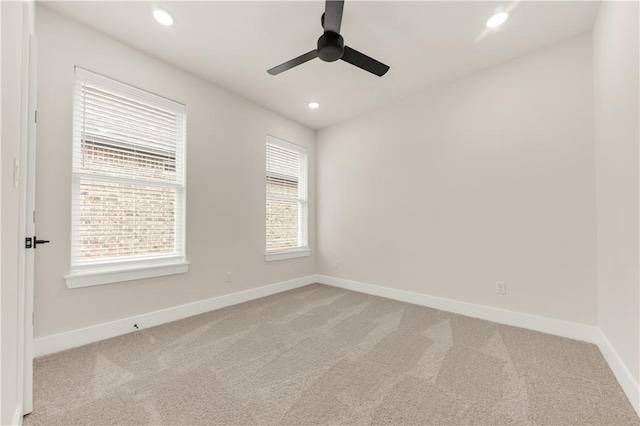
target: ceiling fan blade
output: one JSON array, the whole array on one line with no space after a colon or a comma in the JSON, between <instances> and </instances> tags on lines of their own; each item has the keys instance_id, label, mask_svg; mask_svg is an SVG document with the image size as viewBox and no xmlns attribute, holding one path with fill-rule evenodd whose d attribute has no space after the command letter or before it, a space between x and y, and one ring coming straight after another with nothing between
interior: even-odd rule
<instances>
[{"instance_id":1,"label":"ceiling fan blade","mask_svg":"<svg viewBox=\"0 0 640 426\"><path fill-rule=\"evenodd\" d=\"M317 57L319 52L315 49L311 51L300 56L268 70L267 72L272 75L276 75L290 69L309 61Z\"/></svg>"},{"instance_id":2,"label":"ceiling fan blade","mask_svg":"<svg viewBox=\"0 0 640 426\"><path fill-rule=\"evenodd\" d=\"M382 63L347 46L344 46L344 53L341 59L349 63L369 72L381 77L390 69L390 67Z\"/></svg>"},{"instance_id":3,"label":"ceiling fan blade","mask_svg":"<svg viewBox=\"0 0 640 426\"><path fill-rule=\"evenodd\" d=\"M326 0L325 10L323 23L324 31L331 31L337 34L341 33L340 32L344 4L344 0Z\"/></svg>"}]
</instances>

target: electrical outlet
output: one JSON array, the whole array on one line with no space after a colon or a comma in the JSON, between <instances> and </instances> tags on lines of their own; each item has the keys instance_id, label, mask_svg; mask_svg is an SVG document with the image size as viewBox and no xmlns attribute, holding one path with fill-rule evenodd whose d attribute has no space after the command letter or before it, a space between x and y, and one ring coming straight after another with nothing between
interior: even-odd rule
<instances>
[{"instance_id":1,"label":"electrical outlet","mask_svg":"<svg viewBox=\"0 0 640 426\"><path fill-rule=\"evenodd\" d=\"M496 282L496 293L502 295L506 295L506 283L504 282Z\"/></svg>"},{"instance_id":2,"label":"electrical outlet","mask_svg":"<svg viewBox=\"0 0 640 426\"><path fill-rule=\"evenodd\" d=\"M335 262L334 260L334 268L336 271L340 269L340 262L336 260Z\"/></svg>"},{"instance_id":3,"label":"electrical outlet","mask_svg":"<svg viewBox=\"0 0 640 426\"><path fill-rule=\"evenodd\" d=\"M232 276L231 272L227 272L226 275L226 281L227 283L231 283L232 281Z\"/></svg>"}]
</instances>

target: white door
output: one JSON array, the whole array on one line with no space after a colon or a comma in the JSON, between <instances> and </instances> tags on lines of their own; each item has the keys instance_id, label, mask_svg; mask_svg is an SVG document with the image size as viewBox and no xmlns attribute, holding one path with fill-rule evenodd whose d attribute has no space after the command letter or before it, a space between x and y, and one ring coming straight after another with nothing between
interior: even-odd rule
<instances>
[{"instance_id":1,"label":"white door","mask_svg":"<svg viewBox=\"0 0 640 426\"><path fill-rule=\"evenodd\" d=\"M24 67L25 73L28 77L23 88L26 100L26 141L22 144L21 161L22 166L21 179L21 211L22 229L25 244L21 261L21 273L20 280L22 289L23 305L23 349L23 365L19 366L23 371L23 404L24 414L30 413L33 409L33 337L34 305L34 261L37 246L36 237L35 183L36 163L36 126L37 114L36 110L37 44L36 36L28 34L28 43L25 43L27 49ZM37 241L42 241L41 237L37 237Z\"/></svg>"}]
</instances>

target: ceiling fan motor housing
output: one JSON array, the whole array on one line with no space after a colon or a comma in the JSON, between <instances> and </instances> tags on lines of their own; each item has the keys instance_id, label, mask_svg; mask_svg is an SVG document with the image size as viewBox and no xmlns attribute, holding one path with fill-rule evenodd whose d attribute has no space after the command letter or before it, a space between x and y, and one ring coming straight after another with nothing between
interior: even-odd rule
<instances>
[{"instance_id":1,"label":"ceiling fan motor housing","mask_svg":"<svg viewBox=\"0 0 640 426\"><path fill-rule=\"evenodd\" d=\"M341 58L344 53L344 41L342 36L336 33L327 30L318 40L317 44L318 56L320 59L326 62L332 62Z\"/></svg>"}]
</instances>

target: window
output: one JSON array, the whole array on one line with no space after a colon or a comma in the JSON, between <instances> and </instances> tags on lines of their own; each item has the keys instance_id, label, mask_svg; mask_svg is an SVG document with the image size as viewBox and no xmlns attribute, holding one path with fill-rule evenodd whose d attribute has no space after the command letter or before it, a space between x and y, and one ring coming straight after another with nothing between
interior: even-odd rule
<instances>
[{"instance_id":1,"label":"window","mask_svg":"<svg viewBox=\"0 0 640 426\"><path fill-rule=\"evenodd\" d=\"M307 149L302 147L268 136L266 146L266 260L276 260L294 257L308 256L310 252L308 248L307 201Z\"/></svg>"},{"instance_id":2,"label":"window","mask_svg":"<svg viewBox=\"0 0 640 426\"><path fill-rule=\"evenodd\" d=\"M72 224L71 273L66 277L69 288L186 272L184 228L185 208L185 137L186 109L183 105L76 67L73 123Z\"/></svg>"}]
</instances>

